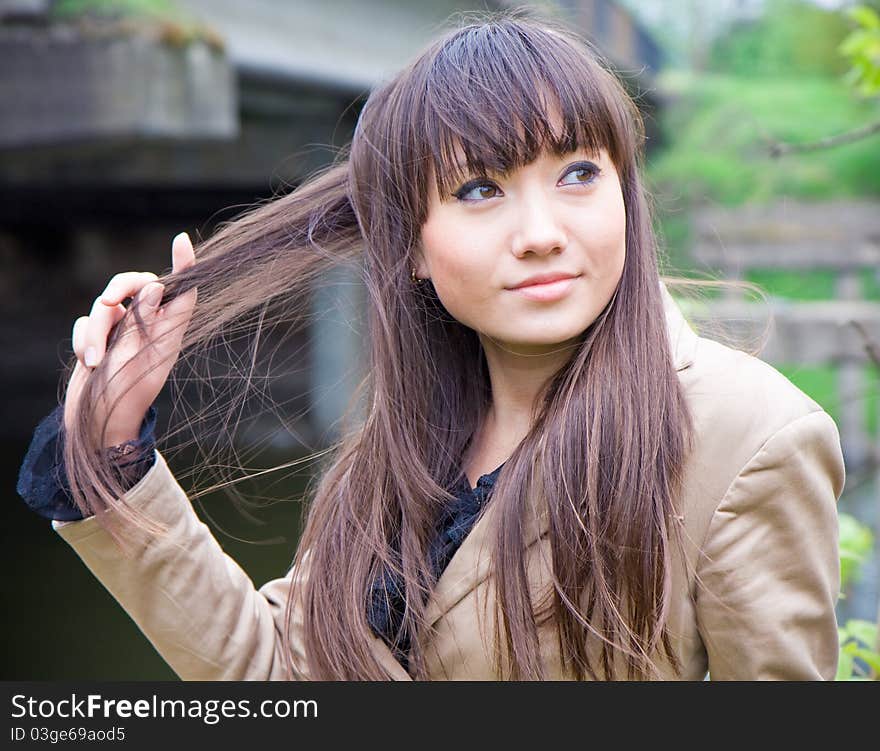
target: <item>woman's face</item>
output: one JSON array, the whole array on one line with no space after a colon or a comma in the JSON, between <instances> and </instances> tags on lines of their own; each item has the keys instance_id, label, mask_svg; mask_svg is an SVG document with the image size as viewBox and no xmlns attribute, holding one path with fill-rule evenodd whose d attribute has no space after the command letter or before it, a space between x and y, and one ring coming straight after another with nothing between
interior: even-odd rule
<instances>
[{"instance_id":1,"label":"woman's face","mask_svg":"<svg viewBox=\"0 0 880 751\"><path fill-rule=\"evenodd\" d=\"M420 252L416 267L417 277L430 278L443 305L457 320L511 352L536 355L578 338L594 321L613 296L624 267L626 218L620 182L612 161L604 150L595 155L583 150L558 157L549 152L507 175L490 175L466 180L452 195L440 196L432 179L427 220L422 228ZM563 276L561 281L519 287L525 282L544 275Z\"/></svg>"}]
</instances>

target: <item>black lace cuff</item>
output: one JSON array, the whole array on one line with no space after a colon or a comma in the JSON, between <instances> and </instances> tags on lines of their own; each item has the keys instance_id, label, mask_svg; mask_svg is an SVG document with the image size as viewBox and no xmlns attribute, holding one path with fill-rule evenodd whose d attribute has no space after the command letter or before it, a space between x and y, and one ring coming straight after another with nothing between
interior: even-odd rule
<instances>
[{"instance_id":1,"label":"black lace cuff","mask_svg":"<svg viewBox=\"0 0 880 751\"><path fill-rule=\"evenodd\" d=\"M38 424L20 469L16 491L34 512L48 519L63 521L71 521L85 518L72 501L63 462L63 405L59 405ZM155 406L151 406L142 422L138 440L125 444L131 447L130 452L115 462L122 480L127 488L133 487L155 463L155 429L157 413Z\"/></svg>"}]
</instances>

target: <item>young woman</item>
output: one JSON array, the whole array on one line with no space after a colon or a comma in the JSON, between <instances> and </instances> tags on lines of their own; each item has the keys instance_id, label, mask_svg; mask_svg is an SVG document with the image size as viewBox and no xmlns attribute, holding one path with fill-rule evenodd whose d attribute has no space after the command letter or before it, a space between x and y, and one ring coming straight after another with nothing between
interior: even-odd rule
<instances>
[{"instance_id":1,"label":"young woman","mask_svg":"<svg viewBox=\"0 0 880 751\"><path fill-rule=\"evenodd\" d=\"M76 362L67 389L60 436L44 423L22 470L21 492L44 513L183 679L690 679L832 679L838 662L835 602L839 585L836 503L845 481L838 431L828 414L775 370L749 354L694 334L661 280L642 172L643 125L634 103L588 45L561 28L517 17L497 17L450 31L367 100L347 156L290 194L253 210L193 250L186 234L174 238L171 274L120 273L72 331ZM210 535L152 442L152 405L182 350L193 352L228 324L255 313L257 339L274 304L295 312L325 270L357 263L367 290L370 354L363 412L345 431L315 491L292 570L258 589ZM62 435L64 479L57 491L37 469Z\"/></svg>"}]
</instances>

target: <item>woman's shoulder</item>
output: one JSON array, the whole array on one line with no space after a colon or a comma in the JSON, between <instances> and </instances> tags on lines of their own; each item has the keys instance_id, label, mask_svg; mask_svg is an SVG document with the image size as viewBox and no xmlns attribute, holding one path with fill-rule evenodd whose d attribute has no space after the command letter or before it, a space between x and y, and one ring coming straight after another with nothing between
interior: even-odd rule
<instances>
[{"instance_id":1,"label":"woman's shoulder","mask_svg":"<svg viewBox=\"0 0 880 751\"><path fill-rule=\"evenodd\" d=\"M712 534L711 521L741 520L736 528L745 537L745 529L777 529L788 513L812 514L822 535L832 529L836 500L843 491L845 469L838 428L826 410L772 365L748 353L704 337L699 337L692 363L679 374L694 422L694 449L685 468L681 506L692 540L707 541Z\"/></svg>"},{"instance_id":2,"label":"woman's shoulder","mask_svg":"<svg viewBox=\"0 0 880 751\"><path fill-rule=\"evenodd\" d=\"M698 443L713 449L713 456L726 458L734 471L756 453L779 432L785 430L799 430L800 426L826 434L831 439L840 441L836 425L821 405L797 386L775 367L755 356L704 336L698 336L692 363L679 374L694 420Z\"/></svg>"},{"instance_id":3,"label":"woman's shoulder","mask_svg":"<svg viewBox=\"0 0 880 751\"><path fill-rule=\"evenodd\" d=\"M822 407L777 369L760 358L703 334L693 326L678 303L662 285L662 293L673 362L695 416L705 429L724 434L736 440L762 441L789 423L813 412L823 412Z\"/></svg>"},{"instance_id":4,"label":"woman's shoulder","mask_svg":"<svg viewBox=\"0 0 880 751\"><path fill-rule=\"evenodd\" d=\"M783 440L797 446L814 448L820 446L835 464L839 464L841 451L837 426L822 406L769 363L745 351L718 341L695 328L665 286L661 285L662 294L673 363L693 419L695 452L688 468L688 475L702 497L711 499L728 485L762 450Z\"/></svg>"},{"instance_id":5,"label":"woman's shoulder","mask_svg":"<svg viewBox=\"0 0 880 751\"><path fill-rule=\"evenodd\" d=\"M786 422L814 411L823 410L822 406L797 386L774 366L757 356L707 337L698 335L693 359L685 379L687 388L694 391L694 396L714 395L714 404L718 407L734 408L734 415L754 412L753 418L763 418L770 423L778 421Z\"/></svg>"}]
</instances>

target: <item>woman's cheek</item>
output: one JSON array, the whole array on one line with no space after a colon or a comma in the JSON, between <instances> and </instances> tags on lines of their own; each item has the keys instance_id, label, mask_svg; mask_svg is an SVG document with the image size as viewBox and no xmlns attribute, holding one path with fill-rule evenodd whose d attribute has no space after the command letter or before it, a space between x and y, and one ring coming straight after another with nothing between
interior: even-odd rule
<instances>
[{"instance_id":1,"label":"woman's cheek","mask_svg":"<svg viewBox=\"0 0 880 751\"><path fill-rule=\"evenodd\" d=\"M591 222L581 228L584 237L592 237L592 241L589 245L593 251L588 251L589 263L594 274L599 277L620 276L624 265L626 246L626 221L623 207L617 207L612 205L602 221ZM602 228L601 232L597 234L597 228Z\"/></svg>"},{"instance_id":2,"label":"woman's cheek","mask_svg":"<svg viewBox=\"0 0 880 751\"><path fill-rule=\"evenodd\" d=\"M479 328L484 321L487 308L492 308L488 304L489 289L487 287L489 277L489 270L476 268L473 264L466 264L463 259L455 262L452 258L433 264L432 277L434 287L441 302L448 312L460 322L472 328Z\"/></svg>"},{"instance_id":3,"label":"woman's cheek","mask_svg":"<svg viewBox=\"0 0 880 751\"><path fill-rule=\"evenodd\" d=\"M601 275L603 276L616 278L620 276L623 269L625 258L626 242L625 231L622 231L607 238L607 242L599 256L601 260Z\"/></svg>"},{"instance_id":4,"label":"woman's cheek","mask_svg":"<svg viewBox=\"0 0 880 751\"><path fill-rule=\"evenodd\" d=\"M438 297L446 310L457 320L466 325L473 327L475 322L473 320L473 305L469 303L467 292L455 279L440 273L435 273L432 278L433 284Z\"/></svg>"}]
</instances>

